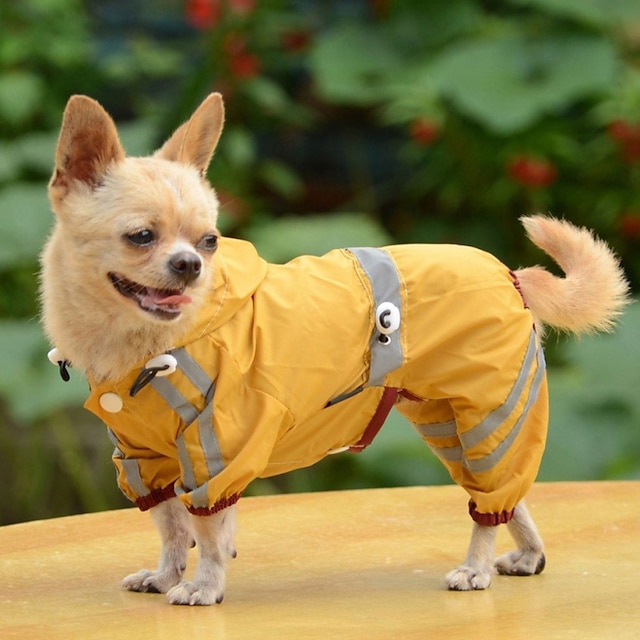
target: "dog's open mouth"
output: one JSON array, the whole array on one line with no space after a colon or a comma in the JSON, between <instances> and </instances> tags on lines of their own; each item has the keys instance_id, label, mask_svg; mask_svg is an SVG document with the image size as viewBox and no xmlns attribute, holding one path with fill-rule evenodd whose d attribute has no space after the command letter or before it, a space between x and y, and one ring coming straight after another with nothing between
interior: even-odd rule
<instances>
[{"instance_id":1,"label":"dog's open mouth","mask_svg":"<svg viewBox=\"0 0 640 640\"><path fill-rule=\"evenodd\" d=\"M181 306L192 301L191 297L184 294L184 287L180 289L155 289L130 280L119 274L110 271L108 275L115 289L122 295L136 302L141 309L163 320L171 320L177 318L181 312Z\"/></svg>"}]
</instances>

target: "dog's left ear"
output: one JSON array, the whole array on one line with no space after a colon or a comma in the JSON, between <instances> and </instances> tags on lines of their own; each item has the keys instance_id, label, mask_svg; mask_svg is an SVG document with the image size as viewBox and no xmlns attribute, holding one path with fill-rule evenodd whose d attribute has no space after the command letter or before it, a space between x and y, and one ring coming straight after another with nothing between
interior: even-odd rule
<instances>
[{"instance_id":1,"label":"dog's left ear","mask_svg":"<svg viewBox=\"0 0 640 640\"><path fill-rule=\"evenodd\" d=\"M191 165L204 175L210 162L222 132L224 120L224 109L222 97L219 93L211 93L199 106L188 121L181 125L158 151L153 155L165 159Z\"/></svg>"}]
</instances>

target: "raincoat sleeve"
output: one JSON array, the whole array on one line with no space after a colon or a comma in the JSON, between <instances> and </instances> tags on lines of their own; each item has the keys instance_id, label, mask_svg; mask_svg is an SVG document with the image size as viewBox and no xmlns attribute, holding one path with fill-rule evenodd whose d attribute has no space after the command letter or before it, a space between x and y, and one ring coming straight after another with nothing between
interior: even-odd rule
<instances>
[{"instance_id":1,"label":"raincoat sleeve","mask_svg":"<svg viewBox=\"0 0 640 640\"><path fill-rule=\"evenodd\" d=\"M255 389L240 386L235 388L220 388L216 390L216 401L213 406L212 416L205 415L188 426L180 436L178 450L180 465L180 478L175 485L175 491L190 512L196 515L210 515L234 504L251 481L260 475L269 462L270 457L278 438L292 426L293 419L287 408L270 395Z\"/></svg>"},{"instance_id":2,"label":"raincoat sleeve","mask_svg":"<svg viewBox=\"0 0 640 640\"><path fill-rule=\"evenodd\" d=\"M143 511L147 510L166 500L175 496L174 485L179 476L180 470L176 460L169 457L157 455L148 450L135 450L118 441L113 432L109 430L110 438L115 445L112 460L116 469L118 486L124 495Z\"/></svg>"}]
</instances>

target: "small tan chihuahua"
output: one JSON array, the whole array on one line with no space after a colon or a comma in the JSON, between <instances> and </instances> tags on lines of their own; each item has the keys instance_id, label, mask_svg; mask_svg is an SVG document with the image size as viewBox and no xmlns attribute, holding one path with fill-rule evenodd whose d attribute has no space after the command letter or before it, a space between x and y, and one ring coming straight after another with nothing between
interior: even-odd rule
<instances>
[{"instance_id":1,"label":"small tan chihuahua","mask_svg":"<svg viewBox=\"0 0 640 640\"><path fill-rule=\"evenodd\" d=\"M235 556L235 504L251 480L309 465L333 452L359 452L371 442L392 406L405 415L469 497L473 531L466 560L445 577L449 590L488 588L493 574L532 575L544 569L544 546L522 501L537 473L545 442L548 417L545 365L540 341L543 323L574 333L610 329L628 300L628 287L616 258L602 241L566 222L540 216L522 219L530 239L554 258L567 277L555 277L539 266L511 271L492 256L474 248L451 245L417 245L337 250L319 258L304 256L285 265L267 265L248 242L220 237L217 227L218 199L204 177L224 126L221 95L212 93L154 155L142 158L126 157L111 118L97 102L85 96L72 96L65 110L49 192L57 223L42 255L41 288L45 331L56 348L49 354L65 379L70 365L88 377L91 390L86 406L107 423L120 489L143 510L150 509L163 542L158 569L142 570L123 579L125 589L164 593L172 604L208 605L223 600L227 558ZM494 561L495 530L505 522L518 548ZM193 580L183 580L189 548L195 539L200 556Z\"/></svg>"}]
</instances>

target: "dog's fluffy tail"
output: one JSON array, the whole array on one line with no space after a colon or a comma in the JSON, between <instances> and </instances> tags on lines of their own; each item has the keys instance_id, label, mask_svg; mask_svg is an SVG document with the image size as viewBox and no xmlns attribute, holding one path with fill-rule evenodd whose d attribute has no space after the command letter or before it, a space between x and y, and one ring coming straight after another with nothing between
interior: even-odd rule
<instances>
[{"instance_id":1,"label":"dog's fluffy tail","mask_svg":"<svg viewBox=\"0 0 640 640\"><path fill-rule=\"evenodd\" d=\"M538 215L520 218L531 241L550 255L565 272L565 278L556 277L540 266L525 268L515 271L525 298L536 320L562 330L578 334L611 330L624 307L629 301L629 287L618 260L609 247L585 228L578 228L565 221Z\"/></svg>"}]
</instances>

